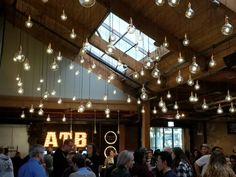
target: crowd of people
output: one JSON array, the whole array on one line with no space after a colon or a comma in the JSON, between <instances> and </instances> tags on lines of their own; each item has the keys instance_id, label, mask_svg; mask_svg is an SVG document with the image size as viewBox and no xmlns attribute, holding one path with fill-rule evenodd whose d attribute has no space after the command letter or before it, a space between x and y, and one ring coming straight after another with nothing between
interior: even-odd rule
<instances>
[{"instance_id":1,"label":"crowd of people","mask_svg":"<svg viewBox=\"0 0 236 177\"><path fill-rule=\"evenodd\" d=\"M193 153L186 151L185 152L179 147L169 148L169 147L162 149L164 151L147 149L142 147L134 151L125 150L118 153L113 149L110 149L106 158L103 162L97 152L94 143L88 144L85 151L78 152L74 150L74 145L73 140L68 139L63 142L62 146L54 151L51 147L47 148L47 152L45 155L45 147L38 144L32 145L29 150L29 154L22 160L19 152L11 159L8 155L7 149L0 147L0 177L236 177L236 155L225 156L221 147L216 146L211 149L207 144L203 144L200 148L200 150L195 149Z\"/></svg>"}]
</instances>

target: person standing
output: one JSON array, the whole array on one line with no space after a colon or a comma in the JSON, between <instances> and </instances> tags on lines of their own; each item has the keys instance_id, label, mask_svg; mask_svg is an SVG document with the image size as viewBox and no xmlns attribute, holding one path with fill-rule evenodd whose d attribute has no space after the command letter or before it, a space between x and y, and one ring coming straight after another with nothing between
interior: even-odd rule
<instances>
[{"instance_id":1,"label":"person standing","mask_svg":"<svg viewBox=\"0 0 236 177\"><path fill-rule=\"evenodd\" d=\"M4 154L4 148L2 147L0 147L0 177L14 177L13 169L13 165L10 157Z\"/></svg>"},{"instance_id":2,"label":"person standing","mask_svg":"<svg viewBox=\"0 0 236 177\"><path fill-rule=\"evenodd\" d=\"M72 151L74 145L73 140L69 139L66 139L63 143L62 147L57 149L54 154L53 157L53 169L52 176L55 177L61 177L64 171L69 165L66 157L69 152Z\"/></svg>"},{"instance_id":3,"label":"person standing","mask_svg":"<svg viewBox=\"0 0 236 177\"><path fill-rule=\"evenodd\" d=\"M48 147L47 149L47 153L44 157L45 166L47 175L48 177L52 177L53 165L53 151L52 147Z\"/></svg>"},{"instance_id":4,"label":"person standing","mask_svg":"<svg viewBox=\"0 0 236 177\"><path fill-rule=\"evenodd\" d=\"M42 165L44 158L44 153L45 149L42 145L36 144L31 146L29 154L30 158L24 165L20 167L18 174L18 177L47 177L46 174L44 167Z\"/></svg>"}]
</instances>

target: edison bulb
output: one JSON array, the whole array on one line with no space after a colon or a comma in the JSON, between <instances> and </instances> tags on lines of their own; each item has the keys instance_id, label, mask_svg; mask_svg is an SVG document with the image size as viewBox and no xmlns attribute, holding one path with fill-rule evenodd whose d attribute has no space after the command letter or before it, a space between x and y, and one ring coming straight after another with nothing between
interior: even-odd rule
<instances>
[{"instance_id":1,"label":"edison bulb","mask_svg":"<svg viewBox=\"0 0 236 177\"><path fill-rule=\"evenodd\" d=\"M49 113L48 115L46 121L49 122L51 121Z\"/></svg>"},{"instance_id":2,"label":"edison bulb","mask_svg":"<svg viewBox=\"0 0 236 177\"><path fill-rule=\"evenodd\" d=\"M127 32L130 34L134 34L135 30L136 30L134 25L133 24L132 18L130 18L130 22L128 26Z\"/></svg>"},{"instance_id":3,"label":"edison bulb","mask_svg":"<svg viewBox=\"0 0 236 177\"><path fill-rule=\"evenodd\" d=\"M170 91L169 90L166 96L169 100L171 97Z\"/></svg>"},{"instance_id":4,"label":"edison bulb","mask_svg":"<svg viewBox=\"0 0 236 177\"><path fill-rule=\"evenodd\" d=\"M64 122L66 122L66 117L64 113L62 120Z\"/></svg>"},{"instance_id":5,"label":"edison bulb","mask_svg":"<svg viewBox=\"0 0 236 177\"><path fill-rule=\"evenodd\" d=\"M44 113L43 109L41 107L38 112L38 115L42 116Z\"/></svg>"},{"instance_id":6,"label":"edison bulb","mask_svg":"<svg viewBox=\"0 0 236 177\"><path fill-rule=\"evenodd\" d=\"M128 95L127 99L127 103L131 103L131 99L129 95Z\"/></svg>"},{"instance_id":7,"label":"edison bulb","mask_svg":"<svg viewBox=\"0 0 236 177\"><path fill-rule=\"evenodd\" d=\"M159 6L163 6L165 2L165 0L155 0L156 5Z\"/></svg>"},{"instance_id":8,"label":"edison bulb","mask_svg":"<svg viewBox=\"0 0 236 177\"><path fill-rule=\"evenodd\" d=\"M59 69L59 65L57 63L55 59L53 59L55 60L51 63L50 68L52 71L57 71Z\"/></svg>"},{"instance_id":9,"label":"edison bulb","mask_svg":"<svg viewBox=\"0 0 236 177\"><path fill-rule=\"evenodd\" d=\"M34 113L34 108L32 104L29 110L30 113Z\"/></svg>"},{"instance_id":10,"label":"edison bulb","mask_svg":"<svg viewBox=\"0 0 236 177\"><path fill-rule=\"evenodd\" d=\"M179 107L176 100L173 108L176 110L180 108Z\"/></svg>"},{"instance_id":11,"label":"edison bulb","mask_svg":"<svg viewBox=\"0 0 236 177\"><path fill-rule=\"evenodd\" d=\"M231 35L233 32L233 26L229 23L229 19L228 16L225 16L225 23L222 27L221 30L222 34L228 36L226 35Z\"/></svg>"},{"instance_id":12,"label":"edison bulb","mask_svg":"<svg viewBox=\"0 0 236 177\"><path fill-rule=\"evenodd\" d=\"M79 1L81 5L82 6L86 8L89 8L95 5L96 1L97 0L79 0Z\"/></svg>"},{"instance_id":13,"label":"edison bulb","mask_svg":"<svg viewBox=\"0 0 236 177\"><path fill-rule=\"evenodd\" d=\"M183 77L181 76L181 72L180 69L176 78L176 82L179 84L183 82Z\"/></svg>"},{"instance_id":14,"label":"edison bulb","mask_svg":"<svg viewBox=\"0 0 236 177\"><path fill-rule=\"evenodd\" d=\"M188 38L186 33L184 37L183 44L185 46L189 46L190 42L190 40Z\"/></svg>"},{"instance_id":15,"label":"edison bulb","mask_svg":"<svg viewBox=\"0 0 236 177\"><path fill-rule=\"evenodd\" d=\"M42 78L41 77L39 82L42 83L44 82L44 79Z\"/></svg>"},{"instance_id":16,"label":"edison bulb","mask_svg":"<svg viewBox=\"0 0 236 177\"><path fill-rule=\"evenodd\" d=\"M62 56L60 51L59 50L57 57L56 56L57 60L58 61L62 61Z\"/></svg>"},{"instance_id":17,"label":"edison bulb","mask_svg":"<svg viewBox=\"0 0 236 177\"><path fill-rule=\"evenodd\" d=\"M169 44L166 37L165 36L164 41L162 45L166 48L170 47L169 46Z\"/></svg>"},{"instance_id":18,"label":"edison bulb","mask_svg":"<svg viewBox=\"0 0 236 177\"><path fill-rule=\"evenodd\" d=\"M168 2L169 6L174 7L175 7L179 4L180 0L168 0Z\"/></svg>"},{"instance_id":19,"label":"edison bulb","mask_svg":"<svg viewBox=\"0 0 236 177\"><path fill-rule=\"evenodd\" d=\"M188 7L185 13L185 17L189 19L193 17L194 15L194 11L191 7L191 3L189 1Z\"/></svg>"},{"instance_id":20,"label":"edison bulb","mask_svg":"<svg viewBox=\"0 0 236 177\"><path fill-rule=\"evenodd\" d=\"M74 30L74 28L72 28L70 35L71 40L72 39L75 39L77 35L76 34Z\"/></svg>"},{"instance_id":21,"label":"edison bulb","mask_svg":"<svg viewBox=\"0 0 236 177\"><path fill-rule=\"evenodd\" d=\"M47 99L49 96L49 95L48 91L45 91L43 95L43 99Z\"/></svg>"},{"instance_id":22,"label":"edison bulb","mask_svg":"<svg viewBox=\"0 0 236 177\"><path fill-rule=\"evenodd\" d=\"M222 114L223 112L223 110L220 103L217 110L217 111L218 114Z\"/></svg>"},{"instance_id":23,"label":"edison bulb","mask_svg":"<svg viewBox=\"0 0 236 177\"><path fill-rule=\"evenodd\" d=\"M23 110L21 116L22 119L25 118L25 115Z\"/></svg>"},{"instance_id":24,"label":"edison bulb","mask_svg":"<svg viewBox=\"0 0 236 177\"><path fill-rule=\"evenodd\" d=\"M154 67L154 63L152 59L150 58L152 57L147 56L144 60L144 67L145 69L149 69L149 70L153 68Z\"/></svg>"},{"instance_id":25,"label":"edison bulb","mask_svg":"<svg viewBox=\"0 0 236 177\"><path fill-rule=\"evenodd\" d=\"M56 95L56 91L53 89L51 93L52 96L55 96Z\"/></svg>"},{"instance_id":26,"label":"edison bulb","mask_svg":"<svg viewBox=\"0 0 236 177\"><path fill-rule=\"evenodd\" d=\"M133 78L135 79L139 79L139 73L135 71L133 74Z\"/></svg>"},{"instance_id":27,"label":"edison bulb","mask_svg":"<svg viewBox=\"0 0 236 177\"><path fill-rule=\"evenodd\" d=\"M101 74L98 74L97 79L99 80L103 79L102 78Z\"/></svg>"},{"instance_id":28,"label":"edison bulb","mask_svg":"<svg viewBox=\"0 0 236 177\"><path fill-rule=\"evenodd\" d=\"M152 112L154 113L152 114L157 114L157 110L155 105Z\"/></svg>"},{"instance_id":29,"label":"edison bulb","mask_svg":"<svg viewBox=\"0 0 236 177\"><path fill-rule=\"evenodd\" d=\"M48 48L47 47L46 51L48 54L52 54L53 52L53 50L51 46L51 43L49 43Z\"/></svg>"},{"instance_id":30,"label":"edison bulb","mask_svg":"<svg viewBox=\"0 0 236 177\"><path fill-rule=\"evenodd\" d=\"M67 16L63 8L62 12L61 16L60 16L62 21L66 21L67 20Z\"/></svg>"},{"instance_id":31,"label":"edison bulb","mask_svg":"<svg viewBox=\"0 0 236 177\"><path fill-rule=\"evenodd\" d=\"M194 84L194 82L190 74L189 76L189 80L188 78L187 83L189 86L193 86Z\"/></svg>"},{"instance_id":32,"label":"edison bulb","mask_svg":"<svg viewBox=\"0 0 236 177\"><path fill-rule=\"evenodd\" d=\"M165 104L164 104L161 110L162 110L163 113L166 113L168 110Z\"/></svg>"},{"instance_id":33,"label":"edison bulb","mask_svg":"<svg viewBox=\"0 0 236 177\"><path fill-rule=\"evenodd\" d=\"M145 111L144 106L142 106L141 113L143 113L144 115Z\"/></svg>"},{"instance_id":34,"label":"edison bulb","mask_svg":"<svg viewBox=\"0 0 236 177\"><path fill-rule=\"evenodd\" d=\"M216 61L214 59L213 53L209 62L209 67L212 68L215 66L216 66Z\"/></svg>"},{"instance_id":35,"label":"edison bulb","mask_svg":"<svg viewBox=\"0 0 236 177\"><path fill-rule=\"evenodd\" d=\"M114 88L113 93L115 96L117 92Z\"/></svg>"},{"instance_id":36,"label":"edison bulb","mask_svg":"<svg viewBox=\"0 0 236 177\"><path fill-rule=\"evenodd\" d=\"M62 104L62 99L60 97L57 102L58 104Z\"/></svg>"},{"instance_id":37,"label":"edison bulb","mask_svg":"<svg viewBox=\"0 0 236 177\"><path fill-rule=\"evenodd\" d=\"M24 89L21 87L18 88L18 92L21 96L24 92Z\"/></svg>"},{"instance_id":38,"label":"edison bulb","mask_svg":"<svg viewBox=\"0 0 236 177\"><path fill-rule=\"evenodd\" d=\"M31 16L29 14L27 21L25 21L25 26L28 28L32 28L33 24L33 22L31 20Z\"/></svg>"},{"instance_id":39,"label":"edison bulb","mask_svg":"<svg viewBox=\"0 0 236 177\"><path fill-rule=\"evenodd\" d=\"M143 68L141 68L140 75L143 76L145 75L145 73Z\"/></svg>"},{"instance_id":40,"label":"edison bulb","mask_svg":"<svg viewBox=\"0 0 236 177\"><path fill-rule=\"evenodd\" d=\"M182 56L181 51L179 54L178 60L177 58L179 64L183 63L184 62L184 58Z\"/></svg>"},{"instance_id":41,"label":"edison bulb","mask_svg":"<svg viewBox=\"0 0 236 177\"><path fill-rule=\"evenodd\" d=\"M105 110L105 114L110 114L110 109L107 107Z\"/></svg>"},{"instance_id":42,"label":"edison bulb","mask_svg":"<svg viewBox=\"0 0 236 177\"><path fill-rule=\"evenodd\" d=\"M91 108L92 106L92 102L89 100L86 104L87 109L88 108Z\"/></svg>"},{"instance_id":43,"label":"edison bulb","mask_svg":"<svg viewBox=\"0 0 236 177\"><path fill-rule=\"evenodd\" d=\"M139 106L141 103L141 102L140 98L138 98L137 103Z\"/></svg>"},{"instance_id":44,"label":"edison bulb","mask_svg":"<svg viewBox=\"0 0 236 177\"><path fill-rule=\"evenodd\" d=\"M208 105L206 103L205 97L203 100L202 109L204 110L208 109Z\"/></svg>"},{"instance_id":45,"label":"edison bulb","mask_svg":"<svg viewBox=\"0 0 236 177\"><path fill-rule=\"evenodd\" d=\"M76 101L76 96L73 96L72 99L72 101Z\"/></svg>"},{"instance_id":46,"label":"edison bulb","mask_svg":"<svg viewBox=\"0 0 236 177\"><path fill-rule=\"evenodd\" d=\"M161 96L159 103L158 104L158 105L161 109L165 104Z\"/></svg>"},{"instance_id":47,"label":"edison bulb","mask_svg":"<svg viewBox=\"0 0 236 177\"><path fill-rule=\"evenodd\" d=\"M190 66L189 65L189 70L192 74L196 74L200 69L199 65L196 63L196 57L194 56L192 60L192 62Z\"/></svg>"},{"instance_id":48,"label":"edison bulb","mask_svg":"<svg viewBox=\"0 0 236 177\"><path fill-rule=\"evenodd\" d=\"M160 75L160 71L157 67L156 65L151 74L153 78L158 78Z\"/></svg>"},{"instance_id":49,"label":"edison bulb","mask_svg":"<svg viewBox=\"0 0 236 177\"><path fill-rule=\"evenodd\" d=\"M230 113L234 113L236 111L234 106L232 101L231 103L231 107L230 105L229 111Z\"/></svg>"}]
</instances>

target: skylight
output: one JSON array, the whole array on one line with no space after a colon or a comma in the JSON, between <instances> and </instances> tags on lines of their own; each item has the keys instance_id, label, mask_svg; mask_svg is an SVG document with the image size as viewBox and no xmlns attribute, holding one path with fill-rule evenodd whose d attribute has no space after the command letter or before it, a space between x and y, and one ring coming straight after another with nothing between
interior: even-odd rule
<instances>
[{"instance_id":1,"label":"skylight","mask_svg":"<svg viewBox=\"0 0 236 177\"><path fill-rule=\"evenodd\" d=\"M115 35L116 39L115 43L114 41L114 46L118 49L125 53L136 60L139 61L145 57L146 57L149 50L150 54L158 48L154 45L154 40L143 33L136 29L135 33L131 34L127 33L128 26L129 24L117 16L112 13L111 12L97 30L97 32L103 40L109 42L109 37L112 32Z\"/></svg>"}]
</instances>

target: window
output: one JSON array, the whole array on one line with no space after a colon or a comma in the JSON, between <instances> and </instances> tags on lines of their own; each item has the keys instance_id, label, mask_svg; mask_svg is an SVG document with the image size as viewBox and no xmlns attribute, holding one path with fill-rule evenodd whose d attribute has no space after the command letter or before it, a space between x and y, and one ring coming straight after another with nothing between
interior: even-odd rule
<instances>
[{"instance_id":1,"label":"window","mask_svg":"<svg viewBox=\"0 0 236 177\"><path fill-rule=\"evenodd\" d=\"M154 150L158 149L162 150L166 147L172 147L170 148L177 147L183 148L183 129L181 128L163 128L151 127L150 130L150 148Z\"/></svg>"}]
</instances>

